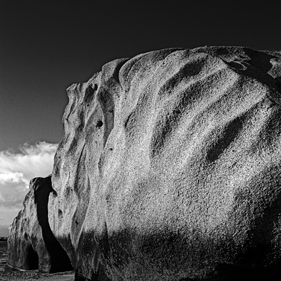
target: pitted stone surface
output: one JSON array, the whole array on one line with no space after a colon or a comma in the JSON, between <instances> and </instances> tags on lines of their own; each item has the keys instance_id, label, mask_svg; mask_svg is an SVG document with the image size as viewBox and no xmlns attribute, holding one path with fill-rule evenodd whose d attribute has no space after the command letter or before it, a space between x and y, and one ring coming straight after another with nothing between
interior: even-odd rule
<instances>
[{"instance_id":1,"label":"pitted stone surface","mask_svg":"<svg viewBox=\"0 0 281 281\"><path fill-rule=\"evenodd\" d=\"M52 177L53 187L56 193L52 194L49 201L49 218L51 229L69 255L76 270L76 280L91 279L98 280L199 280L229 280L271 274L272 281L281 261L281 177L280 98L281 52L258 51L242 47L203 47L190 50L182 49L168 49L142 54L130 59L116 60L107 64L86 83L73 85L68 88L69 101L63 117L64 136L57 150Z\"/></svg>"}]
</instances>

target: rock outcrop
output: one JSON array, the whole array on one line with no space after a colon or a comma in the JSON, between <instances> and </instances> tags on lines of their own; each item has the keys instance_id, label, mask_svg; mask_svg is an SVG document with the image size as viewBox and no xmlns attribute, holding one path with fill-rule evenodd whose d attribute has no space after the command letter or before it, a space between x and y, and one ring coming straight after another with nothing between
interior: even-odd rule
<instances>
[{"instance_id":1,"label":"rock outcrop","mask_svg":"<svg viewBox=\"0 0 281 281\"><path fill-rule=\"evenodd\" d=\"M52 231L70 257L76 272L76 280L162 280L256 280L264 275L269 280L279 280L281 273L281 136L281 102L280 98L281 52L258 51L241 47L203 47L190 50L180 49L168 49L141 54L131 59L120 59L108 63L86 83L73 85L68 88L69 103L64 112L64 136L56 152L52 180L55 192L51 193L49 203L49 220Z\"/></svg>"},{"instance_id":2,"label":"rock outcrop","mask_svg":"<svg viewBox=\"0 0 281 281\"><path fill-rule=\"evenodd\" d=\"M51 184L51 176L44 178L36 178L30 181L30 189L25 198L24 203L24 208L20 211L18 215L14 220L9 230L8 245L8 263L10 267L21 269L38 269L42 272L54 272L71 270L72 268L70 261L66 253L55 238L50 228L48 221L48 201L49 193L53 190Z\"/></svg>"}]
</instances>

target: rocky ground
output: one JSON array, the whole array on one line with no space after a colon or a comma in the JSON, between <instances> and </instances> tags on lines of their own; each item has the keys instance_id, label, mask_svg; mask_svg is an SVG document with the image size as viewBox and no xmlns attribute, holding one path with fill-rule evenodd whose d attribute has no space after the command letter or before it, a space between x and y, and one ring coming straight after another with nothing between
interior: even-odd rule
<instances>
[{"instance_id":1,"label":"rocky ground","mask_svg":"<svg viewBox=\"0 0 281 281\"><path fill-rule=\"evenodd\" d=\"M57 281L74 281L74 272L71 271L67 272L55 273L53 274L41 273L35 270L31 270L33 271L23 271L25 272L20 271L16 271L0 272L0 281L14 281L31 280L31 281L36 280L45 281L45 280L52 281L50 280Z\"/></svg>"}]
</instances>

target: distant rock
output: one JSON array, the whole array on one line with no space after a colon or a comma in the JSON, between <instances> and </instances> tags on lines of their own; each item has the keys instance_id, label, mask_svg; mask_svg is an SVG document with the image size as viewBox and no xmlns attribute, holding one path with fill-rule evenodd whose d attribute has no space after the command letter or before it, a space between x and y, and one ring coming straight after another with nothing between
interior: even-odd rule
<instances>
[{"instance_id":1,"label":"distant rock","mask_svg":"<svg viewBox=\"0 0 281 281\"><path fill-rule=\"evenodd\" d=\"M131 59L116 60L108 63L86 83L73 85L67 89L69 100L63 117L64 135L56 153L52 179L55 192L51 193L49 203L49 220L52 231L70 257L76 271L76 280L143 280L147 281L180 280L257 280L262 277L272 281L280 279L281 257L281 92L281 52L258 51L241 47L203 47L190 50L180 49L168 49L141 54Z\"/></svg>"},{"instance_id":2,"label":"distant rock","mask_svg":"<svg viewBox=\"0 0 281 281\"><path fill-rule=\"evenodd\" d=\"M68 257L66 253L55 238L50 228L48 221L48 209L47 211L49 193L53 191L51 183L51 176L44 178L36 178L30 181L30 190L26 196L24 202L24 207L15 219L9 229L8 246L8 264L12 267L26 270L39 268L39 271L44 272L54 272L71 270L72 268Z\"/></svg>"}]
</instances>

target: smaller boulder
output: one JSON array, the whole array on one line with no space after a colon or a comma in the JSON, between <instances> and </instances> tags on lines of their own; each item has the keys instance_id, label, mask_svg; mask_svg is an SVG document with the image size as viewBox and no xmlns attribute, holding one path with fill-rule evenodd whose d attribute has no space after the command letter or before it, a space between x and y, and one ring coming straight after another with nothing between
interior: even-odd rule
<instances>
[{"instance_id":1,"label":"smaller boulder","mask_svg":"<svg viewBox=\"0 0 281 281\"><path fill-rule=\"evenodd\" d=\"M30 181L30 189L25 198L23 204L24 208L17 215L9 229L8 244L8 263L10 267L28 270L33 269L38 269L43 272L50 272L51 266L50 256L45 245L42 233L42 229L39 223L37 213L35 201L35 185L38 181L37 178Z\"/></svg>"},{"instance_id":2,"label":"smaller boulder","mask_svg":"<svg viewBox=\"0 0 281 281\"><path fill-rule=\"evenodd\" d=\"M69 258L54 236L50 228L48 220L48 203L49 193L53 191L51 183L51 176L44 178L35 178L30 181L30 189L25 198L23 204L24 208L19 213L13 222L9 229L8 246L8 265L14 268L22 269L26 270L37 269L42 272L48 272L46 273L72 270L72 267Z\"/></svg>"}]
</instances>

